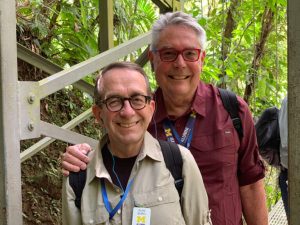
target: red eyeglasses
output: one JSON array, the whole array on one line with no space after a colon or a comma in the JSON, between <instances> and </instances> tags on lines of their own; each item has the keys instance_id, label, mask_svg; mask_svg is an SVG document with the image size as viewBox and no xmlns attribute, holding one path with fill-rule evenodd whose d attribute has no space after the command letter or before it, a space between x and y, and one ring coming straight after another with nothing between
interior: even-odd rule
<instances>
[{"instance_id":1,"label":"red eyeglasses","mask_svg":"<svg viewBox=\"0 0 300 225\"><path fill-rule=\"evenodd\" d=\"M201 50L202 49L184 49L180 51L177 50L172 48L164 48L166 49L154 50L152 51L154 52L158 52L161 60L165 62L174 62L177 58L180 53L185 61L194 62L198 60L200 56Z\"/></svg>"}]
</instances>

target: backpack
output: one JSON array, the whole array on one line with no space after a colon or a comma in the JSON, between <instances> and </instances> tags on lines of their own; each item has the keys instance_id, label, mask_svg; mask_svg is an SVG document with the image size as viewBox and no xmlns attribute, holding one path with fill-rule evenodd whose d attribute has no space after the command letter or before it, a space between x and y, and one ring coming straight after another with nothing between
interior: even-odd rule
<instances>
[{"instance_id":1,"label":"backpack","mask_svg":"<svg viewBox=\"0 0 300 225\"><path fill-rule=\"evenodd\" d=\"M259 148L259 151L264 160L269 164L273 166L280 166L280 138L278 118L279 113L279 109L275 107L271 107L264 110L257 122L256 121L255 127L257 136L257 140Z\"/></svg>"},{"instance_id":2,"label":"backpack","mask_svg":"<svg viewBox=\"0 0 300 225\"><path fill-rule=\"evenodd\" d=\"M183 162L181 154L178 145L175 143L171 143L166 141L160 140L158 140L161 147L162 152L166 166L169 170L173 177L175 181L175 183L174 183L180 197L181 197L182 190L184 183L184 181L182 177L182 168ZM75 203L76 207L80 209L81 207L81 200L82 192L84 188L86 179L86 170L81 170L78 172L71 172L69 176L69 183L73 190L75 194Z\"/></svg>"},{"instance_id":3,"label":"backpack","mask_svg":"<svg viewBox=\"0 0 300 225\"><path fill-rule=\"evenodd\" d=\"M239 104L237 98L237 96L232 92L231 91L220 88L218 88L221 98L223 105L226 110L229 114L233 123L234 127L236 130L239 136L240 141L241 140L243 136L243 132L242 123L240 118L238 114Z\"/></svg>"}]
</instances>

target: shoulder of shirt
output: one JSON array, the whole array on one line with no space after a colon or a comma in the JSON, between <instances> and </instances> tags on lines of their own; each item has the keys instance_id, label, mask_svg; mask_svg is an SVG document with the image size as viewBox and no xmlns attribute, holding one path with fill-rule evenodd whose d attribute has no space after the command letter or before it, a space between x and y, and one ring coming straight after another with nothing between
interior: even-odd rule
<instances>
[{"instance_id":1,"label":"shoulder of shirt","mask_svg":"<svg viewBox=\"0 0 300 225\"><path fill-rule=\"evenodd\" d=\"M187 161L192 160L194 159L189 149L188 149L181 145L178 145L179 149L183 159L183 161Z\"/></svg>"},{"instance_id":2,"label":"shoulder of shirt","mask_svg":"<svg viewBox=\"0 0 300 225\"><path fill-rule=\"evenodd\" d=\"M154 160L159 161L163 161L163 158L160 146L157 140L147 131L146 132L144 138L144 142L140 153L138 157L139 158L143 158L147 156Z\"/></svg>"}]
</instances>

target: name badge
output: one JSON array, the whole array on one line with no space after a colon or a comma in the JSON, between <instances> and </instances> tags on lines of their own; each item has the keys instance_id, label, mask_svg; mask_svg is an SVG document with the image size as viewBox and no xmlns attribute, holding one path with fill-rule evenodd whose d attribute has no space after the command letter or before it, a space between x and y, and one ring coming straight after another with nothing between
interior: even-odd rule
<instances>
[{"instance_id":1,"label":"name badge","mask_svg":"<svg viewBox=\"0 0 300 225\"><path fill-rule=\"evenodd\" d=\"M133 210L132 225L150 225L151 210L150 208L146 208L134 207Z\"/></svg>"}]
</instances>

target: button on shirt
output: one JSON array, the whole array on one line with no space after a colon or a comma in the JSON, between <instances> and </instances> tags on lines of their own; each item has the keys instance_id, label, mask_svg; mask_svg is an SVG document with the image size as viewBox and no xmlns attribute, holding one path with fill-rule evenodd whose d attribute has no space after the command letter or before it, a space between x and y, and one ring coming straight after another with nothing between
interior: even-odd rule
<instances>
[{"instance_id":1,"label":"button on shirt","mask_svg":"<svg viewBox=\"0 0 300 225\"><path fill-rule=\"evenodd\" d=\"M180 150L183 158L182 174L184 179L184 186L182 192L181 201L175 187L173 178L165 164L159 143L147 132L145 136L143 145L134 165L129 180L134 178L130 191L122 206L117 212L111 220L109 220L109 215L104 205L101 193L101 185L100 178L105 180L105 184L109 202L114 209L120 199L120 194L116 189L116 185L112 183L112 179L104 166L101 152L99 149L89 154L91 160L88 166L86 184L82 194L81 205L81 211L74 205L75 195L69 184L68 178L64 178L63 187L63 224L74 225L87 224L114 225L112 224L132 225L132 219L133 207L151 208L151 225L210 225L211 223L207 196L200 172L194 159L190 152L186 149L180 146ZM100 149L108 141L104 138L101 142Z\"/></svg>"},{"instance_id":2,"label":"button on shirt","mask_svg":"<svg viewBox=\"0 0 300 225\"><path fill-rule=\"evenodd\" d=\"M238 97L239 106L239 115L242 121L244 136L240 142L238 135L232 123L230 116L223 106L217 87L199 82L191 109L197 112L196 119L190 150L196 161L201 172L208 195L209 199L209 205L212 215L212 221L214 225L241 225L242 212L241 201L239 191L240 186L247 185L256 182L264 177L264 167L259 157L255 131L252 117L247 105L242 99ZM166 119L173 119L168 117L164 104L163 97L161 89L158 89L155 94L156 103L158 107L153 120L150 125L148 131L158 138L167 140L164 131L163 124ZM185 127L191 111L184 115L173 120L174 126L176 127L178 134L182 134Z\"/></svg>"}]
</instances>

